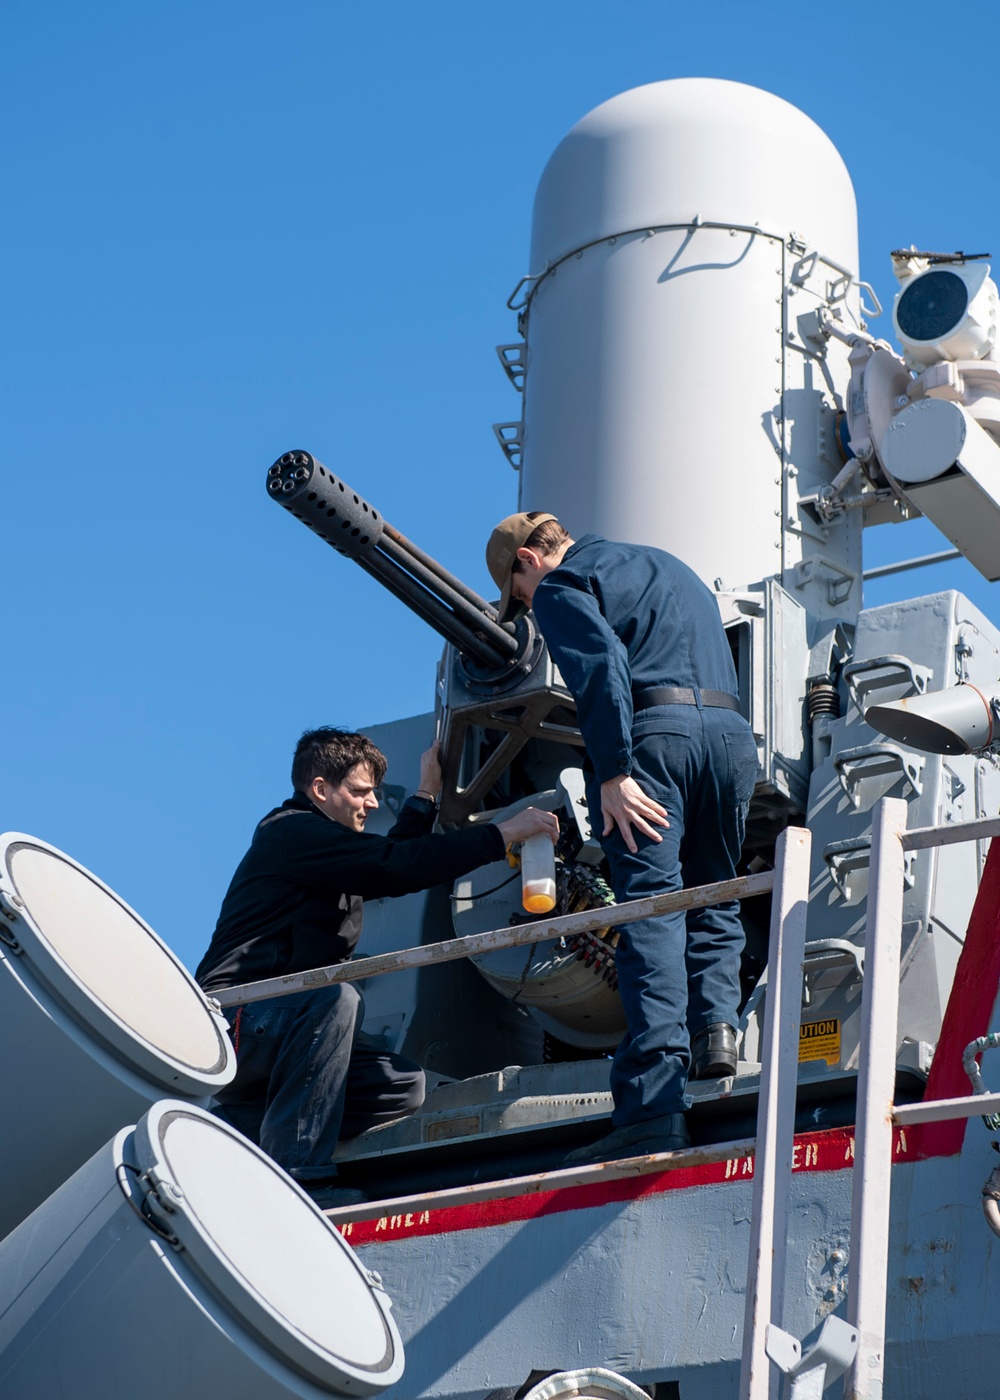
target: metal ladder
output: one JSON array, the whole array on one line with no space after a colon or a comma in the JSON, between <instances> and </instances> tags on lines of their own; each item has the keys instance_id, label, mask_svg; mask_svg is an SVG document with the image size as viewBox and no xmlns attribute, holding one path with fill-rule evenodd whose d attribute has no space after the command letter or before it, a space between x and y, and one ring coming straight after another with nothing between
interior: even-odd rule
<instances>
[{"instance_id":1,"label":"metal ladder","mask_svg":"<svg viewBox=\"0 0 1000 1400\"><path fill-rule=\"evenodd\" d=\"M1000 1094L969 1095L898 1106L894 1104L896 1045L905 853L961 841L984 840L1000 834L1000 817L906 831L907 806L902 799L882 798L874 813L866 929L852 1198L847 1323L830 1316L813 1351L803 1356L798 1342L781 1331L794 1122L810 846L809 832L794 827L781 834L777 849L769 960L777 975L769 983L765 1014L740 1400L775 1400L780 1369L790 1376L789 1400L819 1400L828 1382L846 1369L845 1400L883 1400L891 1163L894 1127L970 1117L1000 1110Z\"/></svg>"}]
</instances>

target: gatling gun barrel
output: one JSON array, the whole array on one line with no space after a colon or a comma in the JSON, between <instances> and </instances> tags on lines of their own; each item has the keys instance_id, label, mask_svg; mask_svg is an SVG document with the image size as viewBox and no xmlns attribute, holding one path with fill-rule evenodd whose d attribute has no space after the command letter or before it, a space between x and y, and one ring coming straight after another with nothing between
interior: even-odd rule
<instances>
[{"instance_id":1,"label":"gatling gun barrel","mask_svg":"<svg viewBox=\"0 0 1000 1400\"><path fill-rule=\"evenodd\" d=\"M466 656L488 671L508 667L523 648L513 630L500 625L496 609L385 521L373 507L305 450L295 450L284 453L267 471L267 493L339 552L351 558Z\"/></svg>"}]
</instances>

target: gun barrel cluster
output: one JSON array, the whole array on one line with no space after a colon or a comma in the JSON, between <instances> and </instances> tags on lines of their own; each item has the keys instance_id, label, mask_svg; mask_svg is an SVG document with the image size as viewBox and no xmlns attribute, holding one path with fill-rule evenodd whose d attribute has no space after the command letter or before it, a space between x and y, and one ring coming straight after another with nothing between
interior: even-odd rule
<instances>
[{"instance_id":1,"label":"gun barrel cluster","mask_svg":"<svg viewBox=\"0 0 1000 1400\"><path fill-rule=\"evenodd\" d=\"M295 450L284 453L267 471L267 493L339 552L351 558L465 655L488 669L508 665L519 649L512 629L500 625L495 608L384 520L368 502L306 451Z\"/></svg>"}]
</instances>

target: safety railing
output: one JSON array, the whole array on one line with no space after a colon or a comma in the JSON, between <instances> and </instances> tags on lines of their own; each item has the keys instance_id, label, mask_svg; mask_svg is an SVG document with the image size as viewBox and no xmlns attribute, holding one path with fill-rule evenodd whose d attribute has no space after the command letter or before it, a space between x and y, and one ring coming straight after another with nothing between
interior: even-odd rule
<instances>
[{"instance_id":1,"label":"safety railing","mask_svg":"<svg viewBox=\"0 0 1000 1400\"><path fill-rule=\"evenodd\" d=\"M284 996L337 983L358 981L377 975L418 968L474 956L496 950L587 933L667 913L703 908L734 900L740 900L769 892L775 884L775 872L765 871L758 874L672 892L608 907L585 911L368 957L236 986L210 994L220 1006L227 1007Z\"/></svg>"}]
</instances>

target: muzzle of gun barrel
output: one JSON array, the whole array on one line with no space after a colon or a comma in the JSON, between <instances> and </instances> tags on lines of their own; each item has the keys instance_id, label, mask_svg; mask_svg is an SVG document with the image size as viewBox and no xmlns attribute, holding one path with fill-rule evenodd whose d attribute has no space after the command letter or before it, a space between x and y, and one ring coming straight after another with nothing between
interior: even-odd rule
<instances>
[{"instance_id":1,"label":"muzzle of gun barrel","mask_svg":"<svg viewBox=\"0 0 1000 1400\"><path fill-rule=\"evenodd\" d=\"M378 512L340 479L304 450L293 450L283 454L267 471L267 489L269 494L324 540L347 557L359 559L371 553L382 538L384 522Z\"/></svg>"}]
</instances>

